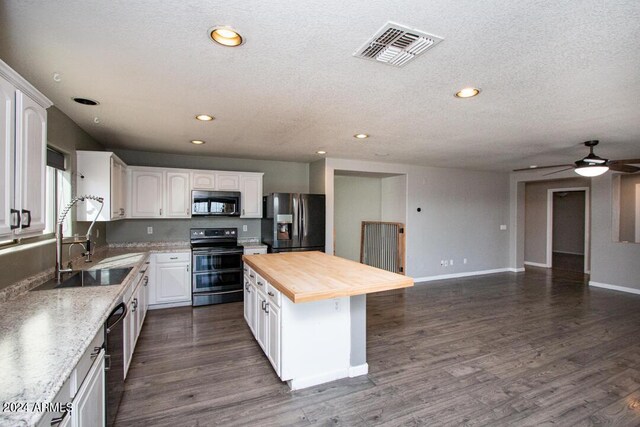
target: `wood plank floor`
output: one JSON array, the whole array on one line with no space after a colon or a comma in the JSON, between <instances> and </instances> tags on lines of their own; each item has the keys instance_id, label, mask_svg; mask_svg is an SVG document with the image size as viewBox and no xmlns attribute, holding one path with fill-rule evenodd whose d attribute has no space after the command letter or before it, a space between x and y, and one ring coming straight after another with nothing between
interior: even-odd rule
<instances>
[{"instance_id":1,"label":"wood plank floor","mask_svg":"<svg viewBox=\"0 0 640 427\"><path fill-rule=\"evenodd\" d=\"M117 421L117 426L312 425L459 425L476 426L603 425L640 426L640 296L586 287L583 275L532 268L521 274L508 273L419 285L411 289L368 296L368 351L369 375L292 392L276 376L242 318L242 303L150 311L134 355Z\"/></svg>"}]
</instances>

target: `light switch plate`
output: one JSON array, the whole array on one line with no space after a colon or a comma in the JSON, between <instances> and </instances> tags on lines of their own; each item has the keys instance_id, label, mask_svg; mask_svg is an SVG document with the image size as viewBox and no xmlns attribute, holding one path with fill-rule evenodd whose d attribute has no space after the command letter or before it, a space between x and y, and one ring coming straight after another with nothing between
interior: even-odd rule
<instances>
[{"instance_id":1,"label":"light switch plate","mask_svg":"<svg viewBox=\"0 0 640 427\"><path fill-rule=\"evenodd\" d=\"M500 230L507 230L507 225L500 225Z\"/></svg>"},{"instance_id":2,"label":"light switch plate","mask_svg":"<svg viewBox=\"0 0 640 427\"><path fill-rule=\"evenodd\" d=\"M148 228L147 226L147 234L153 234L153 227L149 226Z\"/></svg>"}]
</instances>

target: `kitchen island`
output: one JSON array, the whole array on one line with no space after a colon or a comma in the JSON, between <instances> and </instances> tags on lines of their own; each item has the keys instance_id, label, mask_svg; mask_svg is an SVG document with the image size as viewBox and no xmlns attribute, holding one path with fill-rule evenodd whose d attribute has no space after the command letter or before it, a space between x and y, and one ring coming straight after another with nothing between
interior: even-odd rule
<instances>
[{"instance_id":1,"label":"kitchen island","mask_svg":"<svg viewBox=\"0 0 640 427\"><path fill-rule=\"evenodd\" d=\"M410 277L393 273L320 252L315 251L243 256L245 264L244 316L253 333L281 380L287 381L292 390L304 388L347 377L353 377L369 373L366 358L366 294L414 286Z\"/></svg>"}]
</instances>

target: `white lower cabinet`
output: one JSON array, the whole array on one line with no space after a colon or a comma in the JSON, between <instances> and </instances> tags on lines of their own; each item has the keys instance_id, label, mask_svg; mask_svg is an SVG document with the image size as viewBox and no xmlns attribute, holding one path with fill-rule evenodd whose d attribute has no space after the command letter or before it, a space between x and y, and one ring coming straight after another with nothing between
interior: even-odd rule
<instances>
[{"instance_id":1,"label":"white lower cabinet","mask_svg":"<svg viewBox=\"0 0 640 427\"><path fill-rule=\"evenodd\" d=\"M104 370L105 366L104 353L103 348L98 355L85 379L84 380L74 399L71 422L73 426L79 427L90 426L105 426L105 375Z\"/></svg>"},{"instance_id":2,"label":"white lower cabinet","mask_svg":"<svg viewBox=\"0 0 640 427\"><path fill-rule=\"evenodd\" d=\"M267 328L267 356L279 377L281 373L280 367L281 331L281 312L279 307L273 304L268 302L266 306Z\"/></svg>"},{"instance_id":3,"label":"white lower cabinet","mask_svg":"<svg viewBox=\"0 0 640 427\"><path fill-rule=\"evenodd\" d=\"M271 286L263 278L258 275L249 267L245 267L246 271L245 280L245 297L244 302L245 318L254 336L272 365L278 376L281 376L282 344L282 328L281 293Z\"/></svg>"},{"instance_id":4,"label":"white lower cabinet","mask_svg":"<svg viewBox=\"0 0 640 427\"><path fill-rule=\"evenodd\" d=\"M266 297L264 293L260 291L257 292L256 325L256 338L259 344L264 351L268 350L267 349L268 333L268 320L267 316L265 312L266 301Z\"/></svg>"},{"instance_id":5,"label":"white lower cabinet","mask_svg":"<svg viewBox=\"0 0 640 427\"><path fill-rule=\"evenodd\" d=\"M191 255L189 251L183 253L176 253L156 254L152 255L152 260L151 267L153 270L153 278L150 282L149 287L149 305L158 308L164 306L191 305Z\"/></svg>"}]
</instances>

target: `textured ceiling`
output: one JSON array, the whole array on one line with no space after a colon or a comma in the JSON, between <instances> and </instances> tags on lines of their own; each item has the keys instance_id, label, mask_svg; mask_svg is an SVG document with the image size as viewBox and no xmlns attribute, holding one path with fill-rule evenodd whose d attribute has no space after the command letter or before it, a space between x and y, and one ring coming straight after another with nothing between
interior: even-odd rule
<instances>
[{"instance_id":1,"label":"textured ceiling","mask_svg":"<svg viewBox=\"0 0 640 427\"><path fill-rule=\"evenodd\" d=\"M507 170L532 164L567 163L587 154L581 141L600 138L599 155L614 158L640 157L640 1L516 1L438 0L427 2L400 0L253 1L233 2L189 1L41 1L4 1L0 3L0 57L45 93L60 109L107 147L178 153L302 161L314 161L320 148L337 157L490 170ZM401 69L351 57L352 53L389 19L445 38L443 42ZM237 48L223 48L209 41L206 30L217 24L232 25L246 37L246 44ZM482 94L474 99L457 99L452 95L463 86L480 86ZM69 100L74 95L100 100L97 108L78 105ZM199 112L215 115L214 122L200 123L192 117ZM372 134L364 143L351 137L357 131ZM206 139L204 146L191 146L189 139ZM61 73L61 82L53 81L53 72Z\"/></svg>"}]
</instances>

